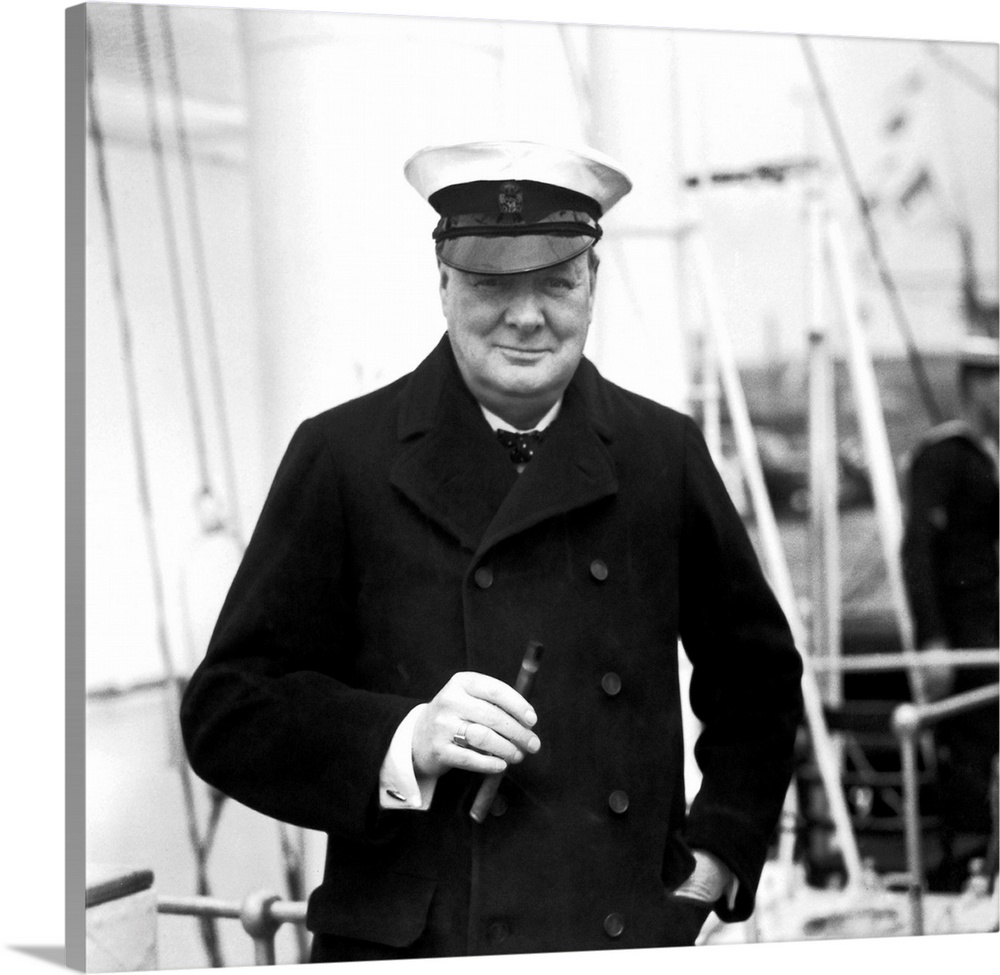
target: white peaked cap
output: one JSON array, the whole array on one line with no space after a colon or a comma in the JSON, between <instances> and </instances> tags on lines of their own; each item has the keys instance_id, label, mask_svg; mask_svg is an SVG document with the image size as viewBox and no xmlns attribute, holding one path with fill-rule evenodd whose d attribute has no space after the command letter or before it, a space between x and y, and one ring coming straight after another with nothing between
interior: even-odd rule
<instances>
[{"instance_id":1,"label":"white peaked cap","mask_svg":"<svg viewBox=\"0 0 1000 975\"><path fill-rule=\"evenodd\" d=\"M616 161L595 149L561 147L526 141L487 141L422 148L404 164L404 176L425 200L444 187L480 181L527 180L565 188L589 197L599 205L603 215L632 189L631 181Z\"/></svg>"},{"instance_id":2,"label":"white peaked cap","mask_svg":"<svg viewBox=\"0 0 1000 975\"><path fill-rule=\"evenodd\" d=\"M597 221L631 189L631 182L616 162L595 150L566 148L525 141L492 141L424 148L412 156L403 167L406 178L441 216L433 235L438 258L446 265L465 271L486 274L519 273L557 265L584 253L603 233Z\"/></svg>"}]
</instances>

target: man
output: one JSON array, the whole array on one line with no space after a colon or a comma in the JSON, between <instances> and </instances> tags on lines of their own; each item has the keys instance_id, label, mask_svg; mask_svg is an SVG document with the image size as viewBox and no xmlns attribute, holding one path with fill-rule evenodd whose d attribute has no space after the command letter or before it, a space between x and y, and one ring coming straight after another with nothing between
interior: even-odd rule
<instances>
[{"instance_id":1,"label":"man","mask_svg":"<svg viewBox=\"0 0 1000 975\"><path fill-rule=\"evenodd\" d=\"M582 355L594 301L600 216L631 188L627 177L606 156L526 143L481 143L422 150L406 164L406 176L441 215L435 234L446 336L411 375L303 423L287 450L210 644L184 700L183 725L192 765L206 780L265 814L330 834L324 881L309 900L315 961L692 944L712 907L726 920L747 918L790 773L791 750L801 711L799 657L744 531L693 421L605 381ZM705 727L696 747L704 784L686 816L677 654L678 635L693 661L692 702ZM528 646L544 648L529 701L513 687ZM506 774L482 823L469 816L485 774Z\"/></svg>"},{"instance_id":2,"label":"man","mask_svg":"<svg viewBox=\"0 0 1000 975\"><path fill-rule=\"evenodd\" d=\"M912 456L908 481L908 516L902 551L904 572L919 648L929 650L998 646L998 509L1000 502L997 479L998 409L998 340L980 336L967 340L959 356L958 387L961 417L936 426L923 439ZM951 852L931 880L936 888L957 889L967 877L969 856L984 854L992 828L989 793L991 764L1000 732L996 705L939 723L935 733L941 757L939 771L942 820ZM932 700L997 681L996 669L960 669L944 666L926 671L927 691Z\"/></svg>"}]
</instances>

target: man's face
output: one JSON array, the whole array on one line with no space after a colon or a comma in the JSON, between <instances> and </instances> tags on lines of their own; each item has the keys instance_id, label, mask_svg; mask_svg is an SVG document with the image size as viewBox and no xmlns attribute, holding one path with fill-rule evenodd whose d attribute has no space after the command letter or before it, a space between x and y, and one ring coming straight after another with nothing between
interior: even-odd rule
<instances>
[{"instance_id":1,"label":"man's face","mask_svg":"<svg viewBox=\"0 0 1000 975\"><path fill-rule=\"evenodd\" d=\"M519 274L487 275L469 273L442 266L440 294L452 346L462 376L477 399L493 412L522 428L539 420L565 390L581 359L593 309L594 279L586 253L554 267Z\"/></svg>"}]
</instances>

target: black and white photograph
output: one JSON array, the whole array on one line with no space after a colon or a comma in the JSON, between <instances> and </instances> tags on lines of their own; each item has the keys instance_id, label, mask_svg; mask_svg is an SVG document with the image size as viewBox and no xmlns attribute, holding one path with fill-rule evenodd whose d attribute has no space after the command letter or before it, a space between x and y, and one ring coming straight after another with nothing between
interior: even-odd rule
<instances>
[{"instance_id":1,"label":"black and white photograph","mask_svg":"<svg viewBox=\"0 0 1000 975\"><path fill-rule=\"evenodd\" d=\"M847 33L783 24L604 23L613 11L532 19L492 8L488 15L93 2L66 9L66 965L94 973L327 963L365 972L532 965L731 968L755 950L782 972L863 941L883 965L921 957L917 942L996 952L998 933L998 118L998 46L989 28L952 38L886 26Z\"/></svg>"}]
</instances>

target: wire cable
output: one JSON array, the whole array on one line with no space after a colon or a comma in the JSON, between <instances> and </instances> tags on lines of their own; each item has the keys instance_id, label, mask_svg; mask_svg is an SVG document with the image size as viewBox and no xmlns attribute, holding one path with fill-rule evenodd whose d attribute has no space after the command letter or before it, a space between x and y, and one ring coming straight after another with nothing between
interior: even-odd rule
<instances>
[{"instance_id":1,"label":"wire cable","mask_svg":"<svg viewBox=\"0 0 1000 975\"><path fill-rule=\"evenodd\" d=\"M173 727L179 721L180 687L169 642L161 562L154 529L146 450L138 391L131 322L123 284L121 253L109 186L104 132L100 122L95 93L94 45L88 20L87 100L89 120L88 131L95 148L97 182L107 243L114 301L118 318L130 429L135 459L138 495L152 585L157 642L168 687ZM203 845L199 833L190 772L184 760L178 763L189 836L197 860L199 893L209 893L208 880L204 870ZM201 932L213 967L221 965L214 930L209 933L203 923Z\"/></svg>"},{"instance_id":2,"label":"wire cable","mask_svg":"<svg viewBox=\"0 0 1000 975\"><path fill-rule=\"evenodd\" d=\"M163 38L175 121L175 128L184 181L185 197L194 255L194 264L205 333L214 400L220 426L224 468L226 476L229 520L241 548L245 545L241 523L230 431L224 393L215 320L208 281L206 253L201 229L202 223L199 210L193 162L189 146L177 58L171 21L171 7L163 5L158 7L161 33Z\"/></svg>"},{"instance_id":3,"label":"wire cable","mask_svg":"<svg viewBox=\"0 0 1000 975\"><path fill-rule=\"evenodd\" d=\"M1000 101L1000 89L990 84L977 73L945 51L938 42L928 41L926 45L929 53L938 63L941 67L960 80L969 88L996 104Z\"/></svg>"},{"instance_id":4,"label":"wire cable","mask_svg":"<svg viewBox=\"0 0 1000 975\"><path fill-rule=\"evenodd\" d=\"M144 6L135 3L131 8L133 30L146 99L147 123L150 144L152 151L166 247L173 301L180 339L182 364L192 423L197 463L203 493L212 494L203 417L195 376L193 349L188 321L176 229L174 223L161 134L156 110L156 89L144 20Z\"/></svg>"},{"instance_id":5,"label":"wire cable","mask_svg":"<svg viewBox=\"0 0 1000 975\"><path fill-rule=\"evenodd\" d=\"M178 63L169 6L159 6L159 25L164 47L187 212L200 305L202 314L214 401L221 431L221 441L229 502L228 519L232 534L241 553L246 549L240 521L235 472L214 315L208 282L207 261L202 233L193 162L188 139ZM296 830L294 842L288 826L278 821L278 831L286 885L290 900L300 900L306 895L301 830ZM206 864L213 846L224 798L221 793L213 792L210 816L202 841L201 851ZM295 927L300 960L306 961L308 951L304 929ZM200 450L204 451L204 435L200 428L200 407L193 411L201 438ZM169 208L169 200L161 193L165 213ZM151 118L155 112L155 101L150 98ZM151 85L152 72L146 73L148 89ZM212 495L210 484L205 483L202 488ZM186 341L185 349L190 352L190 342ZM189 371L193 383L193 367ZM160 157L162 167L162 145Z\"/></svg>"}]
</instances>

